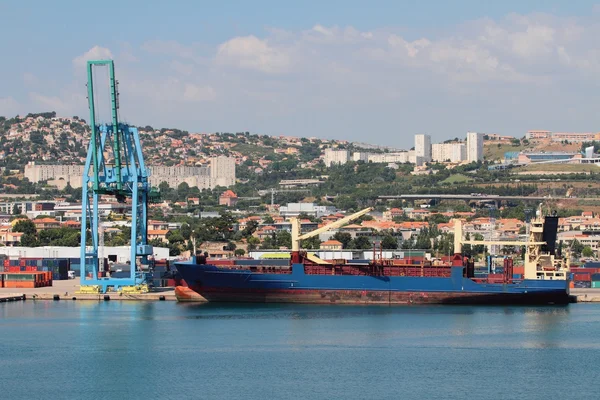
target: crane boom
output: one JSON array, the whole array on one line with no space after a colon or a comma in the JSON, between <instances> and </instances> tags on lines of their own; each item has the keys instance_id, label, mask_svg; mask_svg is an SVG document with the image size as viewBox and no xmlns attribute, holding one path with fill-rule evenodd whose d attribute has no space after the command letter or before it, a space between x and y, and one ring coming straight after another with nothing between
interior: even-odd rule
<instances>
[{"instance_id":1,"label":"crane boom","mask_svg":"<svg viewBox=\"0 0 600 400\"><path fill-rule=\"evenodd\" d=\"M358 212L345 217L339 220L333 222L327 225L307 233L303 235L300 235L300 221L296 218L291 218L292 230L292 251L300 251L300 241L316 236L320 234L340 227L345 225L350 222L368 213L374 209L370 207L362 210Z\"/></svg>"}]
</instances>

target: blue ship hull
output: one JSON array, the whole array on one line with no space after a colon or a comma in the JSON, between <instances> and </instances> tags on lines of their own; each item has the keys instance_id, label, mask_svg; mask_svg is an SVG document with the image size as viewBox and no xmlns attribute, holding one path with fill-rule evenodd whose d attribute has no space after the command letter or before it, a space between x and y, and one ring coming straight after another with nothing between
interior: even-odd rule
<instances>
[{"instance_id":1,"label":"blue ship hull","mask_svg":"<svg viewBox=\"0 0 600 400\"><path fill-rule=\"evenodd\" d=\"M438 304L567 304L569 300L568 280L520 280L509 283L482 283L463 277L463 267L453 267L449 277L430 277L342 275L319 275L305 274L303 264L293 264L291 273L259 273L248 270L224 268L208 264L204 265L187 262L175 263L183 279L187 282L189 289L176 291L179 301L191 301L203 299L216 302L251 302L353 304L417 304L421 303Z\"/></svg>"}]
</instances>

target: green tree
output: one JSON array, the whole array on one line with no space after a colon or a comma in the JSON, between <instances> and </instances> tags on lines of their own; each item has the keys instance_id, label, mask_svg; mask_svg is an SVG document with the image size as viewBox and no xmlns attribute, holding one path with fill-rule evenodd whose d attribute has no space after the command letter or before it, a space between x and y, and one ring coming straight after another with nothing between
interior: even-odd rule
<instances>
[{"instance_id":1,"label":"green tree","mask_svg":"<svg viewBox=\"0 0 600 400\"><path fill-rule=\"evenodd\" d=\"M21 237L20 244L21 246L26 247L37 247L38 243L35 235L33 234L24 233Z\"/></svg>"},{"instance_id":2,"label":"green tree","mask_svg":"<svg viewBox=\"0 0 600 400\"><path fill-rule=\"evenodd\" d=\"M287 231L284 230L280 231L276 234L276 243L277 247L282 247L291 248L291 233Z\"/></svg>"},{"instance_id":3,"label":"green tree","mask_svg":"<svg viewBox=\"0 0 600 400\"><path fill-rule=\"evenodd\" d=\"M350 248L355 249L370 249L372 248L372 244L369 238L365 236L359 236L352 240L349 246Z\"/></svg>"},{"instance_id":4,"label":"green tree","mask_svg":"<svg viewBox=\"0 0 600 400\"><path fill-rule=\"evenodd\" d=\"M582 255L583 257L590 258L594 256L594 252L590 246L585 246L582 251Z\"/></svg>"},{"instance_id":5,"label":"green tree","mask_svg":"<svg viewBox=\"0 0 600 400\"><path fill-rule=\"evenodd\" d=\"M344 249L349 248L349 245L352 240L352 237L350 233L344 232L336 232L333 236L332 238L342 243L342 246Z\"/></svg>"},{"instance_id":6,"label":"green tree","mask_svg":"<svg viewBox=\"0 0 600 400\"><path fill-rule=\"evenodd\" d=\"M573 256L577 258L581 256L584 249L584 245L576 239L575 238L571 244L571 252L573 255Z\"/></svg>"},{"instance_id":7,"label":"green tree","mask_svg":"<svg viewBox=\"0 0 600 400\"><path fill-rule=\"evenodd\" d=\"M386 235L383 239L381 243L382 248L385 249L397 249L398 247L398 243L396 238L390 235Z\"/></svg>"},{"instance_id":8,"label":"green tree","mask_svg":"<svg viewBox=\"0 0 600 400\"><path fill-rule=\"evenodd\" d=\"M36 229L35 225L31 220L27 219L28 220L20 220L16 222L13 228L14 233L15 232L22 232L22 233L35 235L36 233Z\"/></svg>"},{"instance_id":9,"label":"green tree","mask_svg":"<svg viewBox=\"0 0 600 400\"><path fill-rule=\"evenodd\" d=\"M257 238L253 236L250 236L247 240L248 244L247 247L248 251L252 251L257 249L257 247L260 243L260 240Z\"/></svg>"},{"instance_id":10,"label":"green tree","mask_svg":"<svg viewBox=\"0 0 600 400\"><path fill-rule=\"evenodd\" d=\"M239 257L241 256L244 256L245 254L245 250L240 248L236 249L235 248L234 255Z\"/></svg>"},{"instance_id":11,"label":"green tree","mask_svg":"<svg viewBox=\"0 0 600 400\"><path fill-rule=\"evenodd\" d=\"M299 246L303 249L319 249L320 247L321 242L318 236L315 236L301 241L301 246Z\"/></svg>"}]
</instances>

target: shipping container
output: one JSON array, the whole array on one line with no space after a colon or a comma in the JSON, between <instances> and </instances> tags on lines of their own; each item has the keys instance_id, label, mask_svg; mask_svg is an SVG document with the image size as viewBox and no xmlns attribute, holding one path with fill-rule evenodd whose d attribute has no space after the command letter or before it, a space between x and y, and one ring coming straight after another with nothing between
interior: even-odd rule
<instances>
[{"instance_id":1,"label":"shipping container","mask_svg":"<svg viewBox=\"0 0 600 400\"><path fill-rule=\"evenodd\" d=\"M593 280L591 283L591 287L594 288L600 288L600 280L596 281Z\"/></svg>"},{"instance_id":2,"label":"shipping container","mask_svg":"<svg viewBox=\"0 0 600 400\"><path fill-rule=\"evenodd\" d=\"M581 281L590 282L591 280L591 274L587 273L575 273L573 277L573 280L577 282L577 281Z\"/></svg>"},{"instance_id":3,"label":"shipping container","mask_svg":"<svg viewBox=\"0 0 600 400\"><path fill-rule=\"evenodd\" d=\"M591 288L591 281L574 281L574 288Z\"/></svg>"}]
</instances>

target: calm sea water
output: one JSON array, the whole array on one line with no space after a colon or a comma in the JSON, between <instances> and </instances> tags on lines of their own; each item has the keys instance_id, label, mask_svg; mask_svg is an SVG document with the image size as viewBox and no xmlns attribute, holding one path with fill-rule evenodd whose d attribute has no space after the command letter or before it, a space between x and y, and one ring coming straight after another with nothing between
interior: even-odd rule
<instances>
[{"instance_id":1,"label":"calm sea water","mask_svg":"<svg viewBox=\"0 0 600 400\"><path fill-rule=\"evenodd\" d=\"M395 399L600 399L599 373L600 347L600 305L580 304L557 308L421 306L417 307L368 307L277 305L228 306L181 304L170 302L137 303L121 302L38 302L0 303L0 399Z\"/></svg>"}]
</instances>

